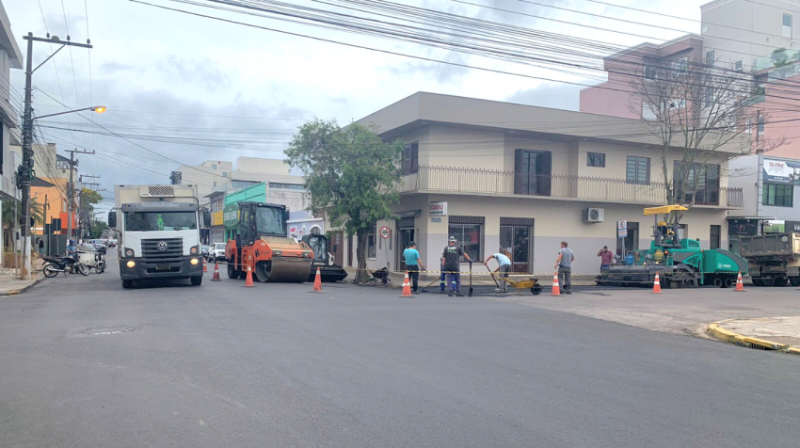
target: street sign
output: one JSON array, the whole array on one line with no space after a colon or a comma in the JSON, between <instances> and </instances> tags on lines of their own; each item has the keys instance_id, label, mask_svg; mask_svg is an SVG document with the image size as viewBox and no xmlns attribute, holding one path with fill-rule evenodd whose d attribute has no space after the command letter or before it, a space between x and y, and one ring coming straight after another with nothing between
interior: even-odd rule
<instances>
[{"instance_id":1,"label":"street sign","mask_svg":"<svg viewBox=\"0 0 800 448\"><path fill-rule=\"evenodd\" d=\"M623 220L617 222L618 238L623 238L627 237L627 221Z\"/></svg>"},{"instance_id":2,"label":"street sign","mask_svg":"<svg viewBox=\"0 0 800 448\"><path fill-rule=\"evenodd\" d=\"M390 236L390 231L389 227L385 226L382 226L379 231L380 236L384 239L388 239Z\"/></svg>"}]
</instances>

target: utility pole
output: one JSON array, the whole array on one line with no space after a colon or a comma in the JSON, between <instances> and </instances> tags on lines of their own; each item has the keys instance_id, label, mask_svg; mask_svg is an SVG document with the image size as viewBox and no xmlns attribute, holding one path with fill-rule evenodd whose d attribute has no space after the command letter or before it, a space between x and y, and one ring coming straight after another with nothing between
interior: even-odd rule
<instances>
[{"instance_id":1,"label":"utility pole","mask_svg":"<svg viewBox=\"0 0 800 448\"><path fill-rule=\"evenodd\" d=\"M91 227L92 223L91 219L86 217L87 215L84 214L83 192L83 188L81 188L79 202L79 216L78 220L80 224L81 218L83 218L84 222L88 224L89 233L91 233ZM98 179L101 177L98 175L80 175L79 179L79 183L82 185L92 186L95 191L99 187L99 183L93 182L84 184L83 178L92 179ZM85 233L85 230L83 226L80 226L83 232Z\"/></svg>"},{"instance_id":2,"label":"utility pole","mask_svg":"<svg viewBox=\"0 0 800 448\"><path fill-rule=\"evenodd\" d=\"M46 237L45 250L49 256L50 244L50 232L48 232L47 212L49 208L48 197L45 193L45 199L43 209L43 237Z\"/></svg>"},{"instance_id":3,"label":"utility pole","mask_svg":"<svg viewBox=\"0 0 800 448\"><path fill-rule=\"evenodd\" d=\"M83 151L75 149L76 150L67 150L70 154L69 169L68 204L68 229L67 238L68 242L72 238L73 234L74 199L75 188L74 183L74 170L78 163L74 158L76 153L81 154L95 154L95 151Z\"/></svg>"},{"instance_id":4,"label":"utility pole","mask_svg":"<svg viewBox=\"0 0 800 448\"><path fill-rule=\"evenodd\" d=\"M33 73L62 49L66 46L74 46L86 48L93 48L87 39L87 44L73 43L68 35L66 41L62 41L56 36L44 38L34 37L30 31L24 38L27 42L23 123L22 129L23 133L23 161L18 170L22 192L23 223L22 227L23 247L22 253L24 270L27 270L27 276L32 274L30 255L31 250L30 241L30 187L31 181L34 176L33 137L32 79ZM62 45L34 69L32 64L33 50L33 45L35 41L53 44Z\"/></svg>"}]
</instances>

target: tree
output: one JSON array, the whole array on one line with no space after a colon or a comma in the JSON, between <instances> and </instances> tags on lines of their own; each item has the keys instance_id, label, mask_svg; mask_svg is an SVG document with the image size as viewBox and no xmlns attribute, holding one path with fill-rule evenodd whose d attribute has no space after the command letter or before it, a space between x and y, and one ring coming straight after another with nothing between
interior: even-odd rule
<instances>
[{"instance_id":1,"label":"tree","mask_svg":"<svg viewBox=\"0 0 800 448\"><path fill-rule=\"evenodd\" d=\"M80 226L85 234L91 235L92 238L96 238L92 229L94 205L102 201L102 196L97 191L86 188L83 188L80 193L80 200L78 210L78 221L83 224Z\"/></svg>"},{"instance_id":2,"label":"tree","mask_svg":"<svg viewBox=\"0 0 800 448\"><path fill-rule=\"evenodd\" d=\"M23 214L21 201L9 200L2 200L2 225L5 237L4 242L6 247L10 247L12 242L11 237L10 230L14 228L18 225L22 225ZM30 203L31 217L35 223L43 224L44 218L44 209L43 204L38 203L35 197L32 197Z\"/></svg>"},{"instance_id":3,"label":"tree","mask_svg":"<svg viewBox=\"0 0 800 448\"><path fill-rule=\"evenodd\" d=\"M713 63L701 64L682 59L669 62L643 66L639 72L631 76L631 85L634 92L630 110L644 120L649 131L657 140L661 151L660 170L668 204L675 204L692 207L698 198L698 192L707 188L710 181L718 182L721 173L716 173L716 181L707 164L717 165L730 158L730 147L743 155L755 150L768 151L785 143L784 139L749 139L749 123L765 122L767 115L751 110L748 101L753 91L753 75L719 67ZM675 163L670 156L677 148L682 156Z\"/></svg>"},{"instance_id":4,"label":"tree","mask_svg":"<svg viewBox=\"0 0 800 448\"><path fill-rule=\"evenodd\" d=\"M108 234L109 228L108 224L103 221L99 221L95 220L92 224L90 234L90 238L95 239L103 238Z\"/></svg>"},{"instance_id":5,"label":"tree","mask_svg":"<svg viewBox=\"0 0 800 448\"><path fill-rule=\"evenodd\" d=\"M387 143L382 140L375 127L354 123L342 128L334 121L325 121L316 119L301 126L286 151L287 161L292 167L301 169L305 176L305 186L311 197L309 209L316 213L320 211L326 212L334 226L342 226L349 235L356 235L358 246L357 252L358 268L356 283L368 280L366 257L368 231L374 228L377 221L391 217L390 205L400 200L395 186L399 181L401 172L400 165L401 155L405 145L402 141Z\"/></svg>"}]
</instances>

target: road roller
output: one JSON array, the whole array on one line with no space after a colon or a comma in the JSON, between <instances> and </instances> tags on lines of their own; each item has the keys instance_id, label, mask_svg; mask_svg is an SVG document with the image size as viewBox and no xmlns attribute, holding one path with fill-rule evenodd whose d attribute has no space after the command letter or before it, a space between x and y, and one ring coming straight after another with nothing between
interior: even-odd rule
<instances>
[{"instance_id":1,"label":"road roller","mask_svg":"<svg viewBox=\"0 0 800 448\"><path fill-rule=\"evenodd\" d=\"M238 202L238 219L235 238L229 239L226 246L227 273L229 279L246 278L248 266L252 271L253 278L261 282L279 282L302 283L308 278L314 256L313 251L307 244L287 237L287 222L289 212L284 205L250 202Z\"/></svg>"}]
</instances>

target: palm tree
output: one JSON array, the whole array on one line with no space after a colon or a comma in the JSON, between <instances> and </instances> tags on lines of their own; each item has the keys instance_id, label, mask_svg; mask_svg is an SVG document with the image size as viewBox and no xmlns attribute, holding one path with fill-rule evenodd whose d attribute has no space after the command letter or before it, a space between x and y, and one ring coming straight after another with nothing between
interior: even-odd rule
<instances>
[{"instance_id":1,"label":"palm tree","mask_svg":"<svg viewBox=\"0 0 800 448\"><path fill-rule=\"evenodd\" d=\"M2 225L4 236L5 247L11 247L11 230L23 219L22 206L21 201L9 200L2 200ZM36 198L31 198L30 206L31 218L37 223L41 224L44 220L44 208L42 204L37 203ZM15 224L15 215L18 221Z\"/></svg>"}]
</instances>

